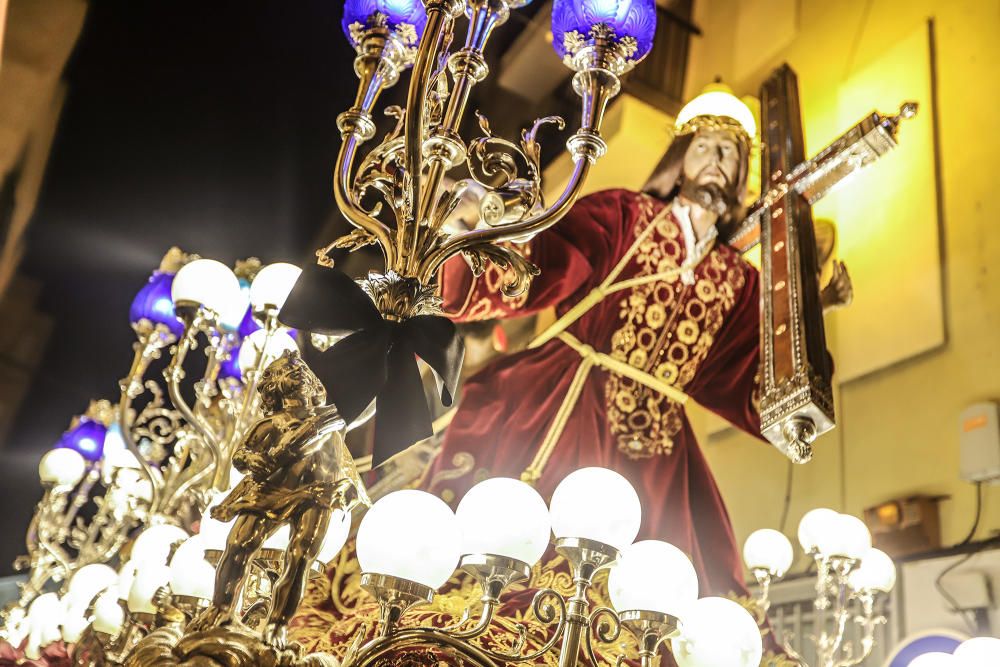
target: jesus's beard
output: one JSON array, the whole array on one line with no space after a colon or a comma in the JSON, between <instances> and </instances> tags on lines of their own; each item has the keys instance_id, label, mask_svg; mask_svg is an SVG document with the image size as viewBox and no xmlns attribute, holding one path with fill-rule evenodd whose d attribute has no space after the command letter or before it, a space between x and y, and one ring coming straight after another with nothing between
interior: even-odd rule
<instances>
[{"instance_id":1,"label":"jesus's beard","mask_svg":"<svg viewBox=\"0 0 1000 667\"><path fill-rule=\"evenodd\" d=\"M689 179L683 179L679 194L690 201L722 218L728 213L736 208L736 201L732 193L716 183L709 183L701 184Z\"/></svg>"}]
</instances>

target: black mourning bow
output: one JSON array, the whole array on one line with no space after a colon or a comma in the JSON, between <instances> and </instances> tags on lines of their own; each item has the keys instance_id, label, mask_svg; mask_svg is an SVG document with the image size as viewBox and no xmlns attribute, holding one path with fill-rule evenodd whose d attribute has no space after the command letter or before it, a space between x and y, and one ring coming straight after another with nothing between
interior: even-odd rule
<instances>
[{"instance_id":1,"label":"black mourning bow","mask_svg":"<svg viewBox=\"0 0 1000 667\"><path fill-rule=\"evenodd\" d=\"M432 424L416 359L418 355L434 372L442 405L452 406L464 355L464 344L454 324L444 316L420 315L401 321L385 320L365 291L351 278L338 270L313 264L304 269L278 316L283 325L301 330L331 336L348 335L328 349L310 360L310 366L325 384L328 396L348 423L356 419L375 398L377 402L373 467L415 443L433 435Z\"/></svg>"}]
</instances>

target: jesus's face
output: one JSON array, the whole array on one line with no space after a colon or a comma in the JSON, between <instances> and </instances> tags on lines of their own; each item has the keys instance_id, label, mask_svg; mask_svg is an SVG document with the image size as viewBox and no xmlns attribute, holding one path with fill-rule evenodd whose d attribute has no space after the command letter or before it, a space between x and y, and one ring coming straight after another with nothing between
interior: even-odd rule
<instances>
[{"instance_id":1,"label":"jesus's face","mask_svg":"<svg viewBox=\"0 0 1000 667\"><path fill-rule=\"evenodd\" d=\"M738 140L732 131L717 129L702 129L697 132L685 154L683 166L684 180L701 187L714 185L726 192L731 192L739 176L740 153Z\"/></svg>"}]
</instances>

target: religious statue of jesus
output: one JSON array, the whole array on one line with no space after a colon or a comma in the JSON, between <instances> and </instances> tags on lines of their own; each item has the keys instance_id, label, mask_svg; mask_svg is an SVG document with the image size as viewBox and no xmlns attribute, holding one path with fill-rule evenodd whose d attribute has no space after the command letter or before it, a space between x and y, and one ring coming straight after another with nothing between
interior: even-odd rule
<instances>
[{"instance_id":1,"label":"religious statue of jesus","mask_svg":"<svg viewBox=\"0 0 1000 667\"><path fill-rule=\"evenodd\" d=\"M570 471L587 466L609 467L627 477L639 492L644 514L639 539L663 539L688 552L699 574L702 596L746 593L738 549L724 503L683 407L691 399L751 434L760 437L758 408L759 272L721 238L742 218L752 138L733 118L700 115L681 127L643 191L609 190L582 198L563 221L530 240L523 251L542 270L526 294L514 299L502 296L487 274L476 278L461 259L450 261L441 273L441 289L446 311L457 321L524 316L553 306L559 319L526 350L501 359L469 378L441 450L423 484L452 503L483 477L518 476L534 484L545 498ZM465 465L461 474L452 467L459 454Z\"/></svg>"}]
</instances>

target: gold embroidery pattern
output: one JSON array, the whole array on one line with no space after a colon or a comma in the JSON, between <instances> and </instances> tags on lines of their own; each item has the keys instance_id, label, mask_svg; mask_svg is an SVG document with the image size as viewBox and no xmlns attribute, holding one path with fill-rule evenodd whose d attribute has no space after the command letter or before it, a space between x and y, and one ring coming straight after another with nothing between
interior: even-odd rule
<instances>
[{"instance_id":1,"label":"gold embroidery pattern","mask_svg":"<svg viewBox=\"0 0 1000 667\"><path fill-rule=\"evenodd\" d=\"M635 287L624 294L619 303L620 328L612 334L610 355L684 390L695 376L726 316L733 307L736 293L745 285L745 275L738 256L724 247L716 246L695 269L695 285L685 285L678 276ZM605 389L609 428L621 451L635 460L672 452L674 438L683 426L683 406L633 380L610 373ZM632 277L664 272L677 267L684 259L682 230L670 215L657 220L657 229L641 244L624 276ZM635 227L636 237L654 220L656 210L652 198L643 197L640 202L640 221Z\"/></svg>"}]
</instances>

